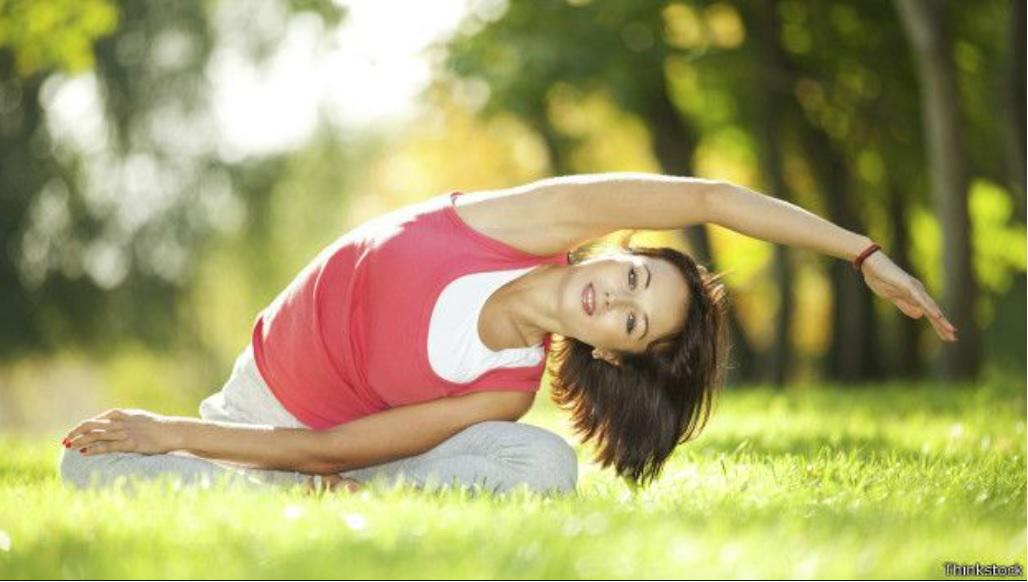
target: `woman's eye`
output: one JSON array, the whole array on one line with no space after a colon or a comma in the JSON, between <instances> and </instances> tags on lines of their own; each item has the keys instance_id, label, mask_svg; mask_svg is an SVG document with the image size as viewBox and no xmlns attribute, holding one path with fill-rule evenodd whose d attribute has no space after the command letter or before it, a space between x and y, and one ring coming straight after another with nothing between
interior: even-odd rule
<instances>
[{"instance_id":1,"label":"woman's eye","mask_svg":"<svg viewBox=\"0 0 1028 582\"><path fill-rule=\"evenodd\" d=\"M636 285L636 280L637 276L634 270L635 269L630 269L629 274L629 282L630 288L634 289Z\"/></svg>"},{"instance_id":2,"label":"woman's eye","mask_svg":"<svg viewBox=\"0 0 1028 582\"><path fill-rule=\"evenodd\" d=\"M634 328L635 318L634 314L629 314L626 321L627 323L626 325L628 333L630 334Z\"/></svg>"}]
</instances>

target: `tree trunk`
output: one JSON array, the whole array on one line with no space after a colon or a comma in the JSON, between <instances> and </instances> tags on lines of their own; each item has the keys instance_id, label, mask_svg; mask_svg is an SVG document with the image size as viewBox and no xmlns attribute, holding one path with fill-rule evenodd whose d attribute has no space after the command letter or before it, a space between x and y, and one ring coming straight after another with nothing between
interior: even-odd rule
<instances>
[{"instance_id":1,"label":"tree trunk","mask_svg":"<svg viewBox=\"0 0 1028 582\"><path fill-rule=\"evenodd\" d=\"M661 79L655 83L649 101L651 108L642 113L651 133L654 151L664 173L679 176L690 176L694 174L692 159L696 144L693 134L682 119L676 107L670 99L666 79L661 75ZM726 383L742 383L754 381L758 376L756 365L757 358L734 309L729 308L727 321L731 347L731 363L726 375ZM708 231L704 225L695 225L682 230L696 259L700 263L712 264L713 260Z\"/></svg>"},{"instance_id":2,"label":"tree trunk","mask_svg":"<svg viewBox=\"0 0 1028 582\"><path fill-rule=\"evenodd\" d=\"M1001 93L1004 97L1002 106L1010 122L1003 124L1005 148L1014 200L1015 215L1023 225L1026 220L1026 128L1025 105L1026 100L1025 51L1025 37L1026 5L1025 0L1012 0L1010 10L1010 51L1009 74L1004 76Z\"/></svg>"},{"instance_id":3,"label":"tree trunk","mask_svg":"<svg viewBox=\"0 0 1028 582\"><path fill-rule=\"evenodd\" d=\"M20 80L15 72L14 55L8 50L0 49L0 80L5 80L10 93L8 107L0 107L0 280L5 281L0 287L0 321L4 322L0 334L0 357L16 356L19 351L40 347L45 340L38 327L38 313L41 309L42 291L32 293L26 290L19 267L26 216L44 183L43 178L53 173L53 168L44 167L50 160L35 153L33 147L48 147L47 138L38 134L44 121L39 95L43 79L40 75Z\"/></svg>"},{"instance_id":4,"label":"tree trunk","mask_svg":"<svg viewBox=\"0 0 1028 582\"><path fill-rule=\"evenodd\" d=\"M855 275L846 261L831 259L829 270L830 285L833 291L832 330L824 374L827 379L842 382L857 382L882 378L883 367L878 348L878 328L873 301L873 294L862 280ZM801 136L821 191L825 193L829 220L847 229L858 233L867 232L854 208L849 188L850 174L842 157L832 147L829 137L818 128L808 125L801 130Z\"/></svg>"},{"instance_id":5,"label":"tree trunk","mask_svg":"<svg viewBox=\"0 0 1028 582\"><path fill-rule=\"evenodd\" d=\"M887 188L889 225L892 244L889 255L898 266L911 275L919 278L910 260L910 245L908 225L907 202L904 198L903 188L891 181ZM919 347L919 336L923 327L923 320L915 320L896 310L897 324L895 338L897 342L894 351L893 367L895 375L906 378L912 378L920 375L924 364Z\"/></svg>"},{"instance_id":6,"label":"tree trunk","mask_svg":"<svg viewBox=\"0 0 1028 582\"><path fill-rule=\"evenodd\" d=\"M526 120L529 124L543 140L550 163L551 170L554 175L566 175L573 172L564 152L569 148L569 141L556 130L548 120L543 110L538 115Z\"/></svg>"},{"instance_id":7,"label":"tree trunk","mask_svg":"<svg viewBox=\"0 0 1028 582\"><path fill-rule=\"evenodd\" d=\"M779 95L790 95L777 106L778 119L788 114L795 118L799 141L810 163L814 179L826 202L829 220L854 232L866 232L857 212L849 190L850 174L842 155L834 148L831 139L822 128L809 121L792 93L792 88L801 73L782 48L779 38L776 3L766 0L761 10L753 15L753 27L761 27L765 38L762 58L771 63L765 73L772 88L777 84L780 88ZM880 378L884 369L878 348L878 328L872 293L861 280L854 275L845 261L830 259L829 280L833 300L831 332L822 374L829 381L854 382ZM773 42L774 50L768 51Z\"/></svg>"},{"instance_id":8,"label":"tree trunk","mask_svg":"<svg viewBox=\"0 0 1028 582\"><path fill-rule=\"evenodd\" d=\"M942 307L960 332L960 342L943 344L937 366L938 374L947 380L971 379L977 376L980 366L979 333L974 315L978 289L972 265L971 236L968 212L968 180L966 166L966 154L959 125L960 115L955 74L950 58L952 47L943 27L940 5L929 0L896 0L896 5L913 50L920 82L925 140L927 145L934 201L943 234L944 287L942 297Z\"/></svg>"},{"instance_id":9,"label":"tree trunk","mask_svg":"<svg viewBox=\"0 0 1028 582\"><path fill-rule=\"evenodd\" d=\"M758 65L760 69L758 85L763 96L760 118L759 149L759 161L761 170L766 182L769 194L786 200L790 198L784 178L781 155L783 127L781 113L786 107L782 92L790 89L779 81L785 69L778 36L777 0L764 0L760 6L762 14L757 29L760 45ZM789 248L776 244L773 259L773 278L780 295L779 305L775 315L773 344L767 355L764 370L766 381L776 386L784 386L793 357L791 340L792 320L794 311L793 280Z\"/></svg>"}]
</instances>

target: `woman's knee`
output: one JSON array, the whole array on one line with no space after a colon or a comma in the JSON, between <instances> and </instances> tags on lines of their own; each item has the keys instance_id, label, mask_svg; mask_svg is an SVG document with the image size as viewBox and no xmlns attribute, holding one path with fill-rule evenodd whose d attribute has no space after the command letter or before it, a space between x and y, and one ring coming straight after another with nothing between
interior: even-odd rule
<instances>
[{"instance_id":1,"label":"woman's knee","mask_svg":"<svg viewBox=\"0 0 1028 582\"><path fill-rule=\"evenodd\" d=\"M115 460L115 456L124 453L115 453L100 455L84 455L74 449L64 449L59 464L59 474L62 482L84 489L106 485L111 474L111 463Z\"/></svg>"},{"instance_id":2,"label":"woman's knee","mask_svg":"<svg viewBox=\"0 0 1028 582\"><path fill-rule=\"evenodd\" d=\"M522 423L502 421L487 421L474 426L486 444L487 454L493 455L501 462L518 469L524 478L524 483L534 490L542 492L557 492L564 493L574 491L577 482L578 468L577 457L572 447L559 435L539 427Z\"/></svg>"}]
</instances>

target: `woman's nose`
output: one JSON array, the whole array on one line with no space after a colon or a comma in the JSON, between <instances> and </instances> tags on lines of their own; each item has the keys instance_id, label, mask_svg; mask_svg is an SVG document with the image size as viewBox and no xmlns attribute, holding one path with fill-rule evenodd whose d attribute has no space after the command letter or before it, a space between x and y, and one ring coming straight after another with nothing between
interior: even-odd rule
<instances>
[{"instance_id":1,"label":"woman's nose","mask_svg":"<svg viewBox=\"0 0 1028 582\"><path fill-rule=\"evenodd\" d=\"M625 294L621 294L617 292L612 292L608 291L606 294L606 305L608 310L614 308L630 304L631 300L629 296Z\"/></svg>"}]
</instances>

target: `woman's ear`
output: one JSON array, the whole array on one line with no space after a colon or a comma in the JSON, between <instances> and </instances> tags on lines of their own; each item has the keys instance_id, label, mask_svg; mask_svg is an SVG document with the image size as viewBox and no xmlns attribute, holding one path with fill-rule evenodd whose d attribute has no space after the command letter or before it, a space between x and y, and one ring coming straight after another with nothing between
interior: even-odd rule
<instances>
[{"instance_id":1,"label":"woman's ear","mask_svg":"<svg viewBox=\"0 0 1028 582\"><path fill-rule=\"evenodd\" d=\"M614 366L620 366L621 363L619 355L602 348L594 348L592 354L594 359L602 359Z\"/></svg>"}]
</instances>

